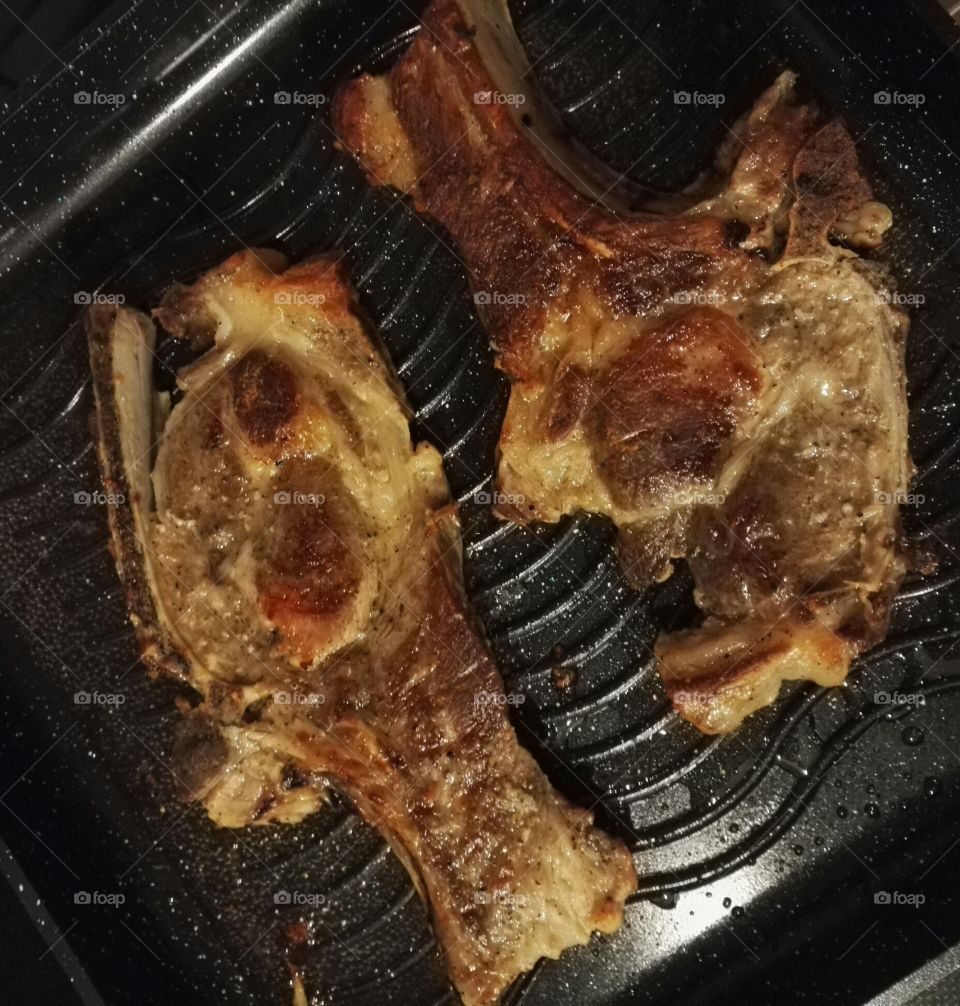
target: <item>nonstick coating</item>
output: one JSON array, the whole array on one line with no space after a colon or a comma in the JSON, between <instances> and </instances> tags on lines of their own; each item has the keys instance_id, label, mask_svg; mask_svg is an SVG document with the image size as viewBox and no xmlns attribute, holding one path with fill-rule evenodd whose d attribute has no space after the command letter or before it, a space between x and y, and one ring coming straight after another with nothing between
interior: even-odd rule
<instances>
[{"instance_id":1,"label":"nonstick coating","mask_svg":"<svg viewBox=\"0 0 960 1006\"><path fill-rule=\"evenodd\" d=\"M650 647L658 629L692 617L689 577L683 572L643 596L628 589L617 566L610 524L582 515L554 527L521 529L495 522L484 502L506 396L449 237L389 193L370 191L349 159L334 149L325 100L353 72L387 67L415 31L416 13L402 1L119 4L72 47L66 69L53 66L12 100L3 121L0 358L0 616L3 620L0 677L0 817L6 869L31 884L42 905L24 895L87 1002L144 1006L289 1003L287 960L300 967L319 1004L424 1006L454 1001L420 901L386 845L339 799L299 827L222 831L178 801L169 763L175 687L149 680L138 658L108 549L104 506L84 499L99 488L90 438L91 394L78 313L97 291L148 308L171 280L189 278L241 246L273 245L296 257L333 247L344 249L362 304L379 330L415 410L415 434L439 444L463 515L468 592L513 693L518 733L556 782L635 849L642 886L622 932L539 967L508 994L510 1003L861 1003L960 940L958 813L960 806L960 608L958 604L957 349L958 64L944 20L910 4L725 3L612 0L518 4L515 17L537 77L577 137L636 183L666 189L688 184L709 162L726 129L782 67L798 69L804 93L847 120L878 191L895 209L895 237L884 253L915 316L907 352L919 504L904 508L909 533L939 568L904 585L888 642L857 665L844 689L795 686L732 737L707 739L671 714L653 669ZM723 104L678 103L676 92L723 95ZM555 666L575 672L571 688L555 688ZM284 904L280 892L312 896L312 904Z\"/></svg>"}]
</instances>

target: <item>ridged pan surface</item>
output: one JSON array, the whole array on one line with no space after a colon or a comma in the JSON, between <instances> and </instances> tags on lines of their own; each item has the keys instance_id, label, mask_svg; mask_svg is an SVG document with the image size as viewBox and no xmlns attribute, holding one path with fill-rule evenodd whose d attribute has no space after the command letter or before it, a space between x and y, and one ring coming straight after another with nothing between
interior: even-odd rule
<instances>
[{"instance_id":1,"label":"ridged pan surface","mask_svg":"<svg viewBox=\"0 0 960 1006\"><path fill-rule=\"evenodd\" d=\"M845 688L792 687L735 735L708 739L671 714L653 668L651 647L658 630L693 616L689 577L683 573L643 596L629 589L617 565L612 526L583 514L553 527L517 528L495 521L486 502L506 395L450 239L394 195L370 190L351 161L334 148L325 99L353 72L388 67L417 29L414 9L385 2L124 5L82 39L53 83L16 95L4 116L10 163L4 170L0 338L0 614L3 620L0 718L1 834L100 1000L110 1005L289 1003L288 962L299 968L317 1004L430 1006L454 1001L420 901L387 846L339 800L298 827L221 831L177 799L170 757L175 687L148 679L138 657L111 559L90 437L91 396L77 301L110 294L148 308L171 280L189 278L239 247L271 244L294 256L342 248L364 307L379 330L416 414L415 433L440 445L462 511L468 592L506 677L519 734L557 783L635 850L642 888L620 933L539 967L510 991L509 1003L771 1003L860 1003L960 939L960 848L953 850L960 798L960 555L958 272L954 208L960 203L960 132L950 110L960 68L924 12L851 4L839 15L827 3L693 4L681 14L668 0L522 3L513 12L533 70L576 137L633 180L664 189L686 185L704 168L734 120L783 66L800 70L803 91L848 120L871 179L895 211L895 239L884 252L914 313L908 357L917 504L904 508L909 535L938 558L937 572L904 585L887 643L858 663ZM123 894L123 904L78 904L77 893ZM73 94L95 89L125 102L76 104ZM724 95L722 104L677 103L676 92ZM875 100L876 93L924 94L923 103ZM156 378L169 386L176 360L164 356ZM573 681L558 690L557 666Z\"/></svg>"}]
</instances>

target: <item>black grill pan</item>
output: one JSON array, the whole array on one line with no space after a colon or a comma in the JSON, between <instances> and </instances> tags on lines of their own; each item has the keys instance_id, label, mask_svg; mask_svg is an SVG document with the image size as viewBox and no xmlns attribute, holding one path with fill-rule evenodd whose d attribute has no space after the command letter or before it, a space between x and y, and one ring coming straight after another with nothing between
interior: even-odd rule
<instances>
[{"instance_id":1,"label":"black grill pan","mask_svg":"<svg viewBox=\"0 0 960 1006\"><path fill-rule=\"evenodd\" d=\"M146 680L108 552L104 507L82 501L99 488L90 440L91 395L77 302L108 294L147 307L173 279L187 279L243 245L271 244L296 257L335 246L345 250L363 304L378 325L416 413L417 434L440 445L463 516L468 589L511 689L525 698L515 708L519 733L556 782L631 844L641 869L641 890L620 933L537 968L508 993L509 1004L865 1003L888 989L894 1003L946 970L960 938L960 594L957 376L960 167L957 38L944 14L926 4L770 0L677 4L664 0L526 0L513 11L536 75L577 137L638 184L673 189L696 178L736 117L782 67L798 69L804 92L847 119L872 179L898 221L886 258L916 306L908 362L919 504L907 508L908 531L940 563L935 574L905 584L889 639L834 692L796 685L732 737L707 739L669 713L649 651L659 628L691 617L690 580L682 573L644 596L629 590L615 562L611 525L583 515L546 529L499 525L476 495L488 487L506 395L448 237L389 193L368 190L354 164L335 150L323 98L277 104L276 93L326 96L355 71L386 68L416 31L417 11L403 1L309 0L119 3L9 99L0 119L0 347L0 830L3 862L85 1003L146 1006L289 1003L287 961L301 968L318 1004L433 1006L454 1001L420 904L400 866L346 804L336 802L299 827L223 832L177 800L169 766L174 687ZM722 106L675 103L679 91L723 94ZM276 903L281 890L323 895L307 908ZM551 671L558 663L576 672L573 687L558 692ZM122 696L108 705L76 695Z\"/></svg>"}]
</instances>

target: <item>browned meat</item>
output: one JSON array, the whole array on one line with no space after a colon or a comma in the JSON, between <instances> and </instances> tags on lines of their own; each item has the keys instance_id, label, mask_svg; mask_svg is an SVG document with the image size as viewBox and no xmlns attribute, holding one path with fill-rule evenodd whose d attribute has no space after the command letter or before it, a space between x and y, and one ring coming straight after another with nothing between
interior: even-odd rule
<instances>
[{"instance_id":1,"label":"browned meat","mask_svg":"<svg viewBox=\"0 0 960 1006\"><path fill-rule=\"evenodd\" d=\"M157 313L166 329L208 351L178 376L183 395L174 408L152 386L153 323L128 309L92 309L89 324L104 479L125 503L110 515L118 564L148 664L179 676L199 693L183 732L184 773L216 823L226 826L298 821L318 807L331 778L390 842L429 905L450 976L467 1005L494 1003L507 984L537 961L621 925L624 900L637 886L632 859L624 846L593 827L591 814L556 794L509 724L501 678L467 615L461 593L458 536L437 451L411 444L408 422L390 375L358 320L343 273L330 256L288 269L278 255L239 254L188 287L172 290Z\"/></svg>"},{"instance_id":2,"label":"browned meat","mask_svg":"<svg viewBox=\"0 0 960 1006\"><path fill-rule=\"evenodd\" d=\"M509 511L513 519L552 521L579 510L604 513L618 524L623 567L639 587L670 575L674 558L686 558L694 573L703 626L662 636L656 646L659 670L678 712L708 733L727 731L774 698L785 678L840 684L853 657L886 634L891 600L904 574L897 501L913 473L907 450L903 355L907 319L891 306L883 272L852 249L878 246L891 218L860 173L851 138L841 123L793 100L793 75L785 72L760 98L719 153L717 182L694 195L658 199L655 212L626 209L612 180L566 140L549 108L529 87L525 61L503 1L435 0L408 51L385 77L360 76L337 94L332 120L343 145L359 159L372 183L401 189L451 233L468 266L480 313L513 387L500 443L499 489L524 504Z\"/></svg>"}]
</instances>

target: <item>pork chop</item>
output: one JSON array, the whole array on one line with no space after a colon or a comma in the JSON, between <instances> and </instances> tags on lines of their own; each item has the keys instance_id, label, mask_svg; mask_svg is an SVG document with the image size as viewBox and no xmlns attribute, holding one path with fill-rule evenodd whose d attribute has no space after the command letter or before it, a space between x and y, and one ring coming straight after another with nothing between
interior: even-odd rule
<instances>
[{"instance_id":1,"label":"pork chop","mask_svg":"<svg viewBox=\"0 0 960 1006\"><path fill-rule=\"evenodd\" d=\"M116 505L110 513L115 555L147 663L189 684L196 697L181 731L181 775L216 823L228 827L298 821L318 808L331 779L390 843L427 901L450 975L466 1006L494 1003L512 980L536 962L619 926L637 879L628 849L593 826L593 815L557 794L510 726L502 681L465 608L460 577L459 541L439 456L430 445L412 446L408 421L389 371L358 319L342 268L332 255L289 268L275 252L245 252L166 296L156 316L170 334L190 341L201 357L177 376L182 396L173 407L153 386L154 324L130 308L96 307L88 318L103 476Z\"/></svg>"},{"instance_id":2,"label":"pork chop","mask_svg":"<svg viewBox=\"0 0 960 1006\"><path fill-rule=\"evenodd\" d=\"M580 510L604 514L616 523L624 571L640 589L667 577L681 557L692 569L702 624L661 635L655 648L658 670L677 711L707 734L732 730L749 714L774 700L784 680L805 679L832 686L843 682L852 660L886 634L893 597L905 572L898 503L913 473L908 453L904 363L906 317L893 306L885 271L857 253L879 246L892 218L863 177L851 137L842 123L795 99L793 74L784 72L735 126L719 154L716 181L636 211L614 178L568 139L547 103L532 89L505 2L434 0L410 48L385 76L360 76L338 91L331 116L341 144L358 158L371 184L396 187L449 232L464 259L481 316L512 388L499 444L498 489L521 504L501 511L510 520L552 522Z\"/></svg>"}]
</instances>

